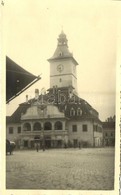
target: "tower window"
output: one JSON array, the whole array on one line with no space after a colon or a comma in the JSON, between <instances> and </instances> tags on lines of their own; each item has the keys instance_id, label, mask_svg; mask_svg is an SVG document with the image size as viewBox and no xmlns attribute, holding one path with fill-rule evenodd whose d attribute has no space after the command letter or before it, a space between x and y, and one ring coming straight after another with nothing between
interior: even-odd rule
<instances>
[{"instance_id":1,"label":"tower window","mask_svg":"<svg viewBox=\"0 0 121 195\"><path fill-rule=\"evenodd\" d=\"M62 82L62 79L60 77L60 82Z\"/></svg>"},{"instance_id":2,"label":"tower window","mask_svg":"<svg viewBox=\"0 0 121 195\"><path fill-rule=\"evenodd\" d=\"M60 51L59 56L62 56L62 52L61 53Z\"/></svg>"}]
</instances>

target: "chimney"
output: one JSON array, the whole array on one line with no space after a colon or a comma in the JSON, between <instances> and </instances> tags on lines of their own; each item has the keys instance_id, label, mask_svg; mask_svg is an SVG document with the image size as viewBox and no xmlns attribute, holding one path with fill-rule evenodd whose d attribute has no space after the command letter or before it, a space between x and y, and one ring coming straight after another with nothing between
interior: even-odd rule
<instances>
[{"instance_id":1,"label":"chimney","mask_svg":"<svg viewBox=\"0 0 121 195\"><path fill-rule=\"evenodd\" d=\"M28 95L26 95L26 103L28 103Z\"/></svg>"},{"instance_id":2,"label":"chimney","mask_svg":"<svg viewBox=\"0 0 121 195\"><path fill-rule=\"evenodd\" d=\"M35 99L37 100L39 97L39 89L35 89Z\"/></svg>"}]
</instances>

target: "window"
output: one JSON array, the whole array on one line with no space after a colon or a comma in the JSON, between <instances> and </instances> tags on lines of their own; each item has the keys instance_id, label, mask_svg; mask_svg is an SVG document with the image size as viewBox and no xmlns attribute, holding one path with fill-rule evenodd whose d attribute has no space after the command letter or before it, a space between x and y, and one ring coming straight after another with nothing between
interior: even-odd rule
<instances>
[{"instance_id":1,"label":"window","mask_svg":"<svg viewBox=\"0 0 121 195\"><path fill-rule=\"evenodd\" d=\"M18 133L21 133L21 127L18 127Z\"/></svg>"},{"instance_id":2,"label":"window","mask_svg":"<svg viewBox=\"0 0 121 195\"><path fill-rule=\"evenodd\" d=\"M60 82L62 82L62 79L60 77Z\"/></svg>"},{"instance_id":3,"label":"window","mask_svg":"<svg viewBox=\"0 0 121 195\"><path fill-rule=\"evenodd\" d=\"M111 138L113 135L113 133L111 133Z\"/></svg>"},{"instance_id":4,"label":"window","mask_svg":"<svg viewBox=\"0 0 121 195\"><path fill-rule=\"evenodd\" d=\"M74 108L71 108L70 112L70 116L74 116L75 115L75 111Z\"/></svg>"},{"instance_id":5,"label":"window","mask_svg":"<svg viewBox=\"0 0 121 195\"><path fill-rule=\"evenodd\" d=\"M94 125L93 128L94 131L98 131L98 126L96 125Z\"/></svg>"},{"instance_id":6,"label":"window","mask_svg":"<svg viewBox=\"0 0 121 195\"><path fill-rule=\"evenodd\" d=\"M102 128L100 127L98 127L99 130L97 131L102 132Z\"/></svg>"},{"instance_id":7,"label":"window","mask_svg":"<svg viewBox=\"0 0 121 195\"><path fill-rule=\"evenodd\" d=\"M25 123L23 127L24 131L31 131L31 125L29 123Z\"/></svg>"},{"instance_id":8,"label":"window","mask_svg":"<svg viewBox=\"0 0 121 195\"><path fill-rule=\"evenodd\" d=\"M88 126L84 124L82 127L83 127L83 132L87 132L88 131L87 127Z\"/></svg>"},{"instance_id":9,"label":"window","mask_svg":"<svg viewBox=\"0 0 121 195\"><path fill-rule=\"evenodd\" d=\"M52 128L52 124L50 122L46 122L44 125L44 130L51 130Z\"/></svg>"},{"instance_id":10,"label":"window","mask_svg":"<svg viewBox=\"0 0 121 195\"><path fill-rule=\"evenodd\" d=\"M60 52L59 55L62 56L62 52Z\"/></svg>"},{"instance_id":11,"label":"window","mask_svg":"<svg viewBox=\"0 0 121 195\"><path fill-rule=\"evenodd\" d=\"M9 134L13 134L13 127L9 127Z\"/></svg>"},{"instance_id":12,"label":"window","mask_svg":"<svg viewBox=\"0 0 121 195\"><path fill-rule=\"evenodd\" d=\"M82 115L82 111L79 107L77 110L77 116L78 116Z\"/></svg>"},{"instance_id":13,"label":"window","mask_svg":"<svg viewBox=\"0 0 121 195\"><path fill-rule=\"evenodd\" d=\"M77 125L72 125L72 130L73 132L77 132Z\"/></svg>"},{"instance_id":14,"label":"window","mask_svg":"<svg viewBox=\"0 0 121 195\"><path fill-rule=\"evenodd\" d=\"M55 126L55 130L62 130L63 129L62 124L62 122L58 121L56 122L54 128Z\"/></svg>"},{"instance_id":15,"label":"window","mask_svg":"<svg viewBox=\"0 0 121 195\"><path fill-rule=\"evenodd\" d=\"M34 131L38 131L41 130L41 124L38 122L37 121L34 125L33 129Z\"/></svg>"},{"instance_id":16,"label":"window","mask_svg":"<svg viewBox=\"0 0 121 195\"><path fill-rule=\"evenodd\" d=\"M24 147L28 147L28 140L24 140Z\"/></svg>"},{"instance_id":17,"label":"window","mask_svg":"<svg viewBox=\"0 0 121 195\"><path fill-rule=\"evenodd\" d=\"M97 130L96 129L95 125L93 125L93 131Z\"/></svg>"},{"instance_id":18,"label":"window","mask_svg":"<svg viewBox=\"0 0 121 195\"><path fill-rule=\"evenodd\" d=\"M108 135L106 132L105 134L106 138Z\"/></svg>"},{"instance_id":19,"label":"window","mask_svg":"<svg viewBox=\"0 0 121 195\"><path fill-rule=\"evenodd\" d=\"M73 146L76 147L78 146L78 141L79 140L75 139L73 141Z\"/></svg>"}]
</instances>

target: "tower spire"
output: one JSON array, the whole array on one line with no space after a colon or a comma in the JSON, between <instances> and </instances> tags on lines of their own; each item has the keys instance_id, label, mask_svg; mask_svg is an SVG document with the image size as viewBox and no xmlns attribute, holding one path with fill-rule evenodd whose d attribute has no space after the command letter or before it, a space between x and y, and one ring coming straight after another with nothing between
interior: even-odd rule
<instances>
[{"instance_id":1,"label":"tower spire","mask_svg":"<svg viewBox=\"0 0 121 195\"><path fill-rule=\"evenodd\" d=\"M66 34L62 31L64 30L62 30L57 40L58 40L58 46L64 46L68 47L68 41L66 37Z\"/></svg>"},{"instance_id":2,"label":"tower spire","mask_svg":"<svg viewBox=\"0 0 121 195\"><path fill-rule=\"evenodd\" d=\"M78 65L77 61L74 59L73 54L69 51L68 46L68 40L65 33L64 34L63 28L57 39L58 40L57 45L57 47L52 57L48 59L49 62L54 60L58 60L56 59L60 60L60 58L66 59L69 58L73 60L76 65Z\"/></svg>"}]
</instances>

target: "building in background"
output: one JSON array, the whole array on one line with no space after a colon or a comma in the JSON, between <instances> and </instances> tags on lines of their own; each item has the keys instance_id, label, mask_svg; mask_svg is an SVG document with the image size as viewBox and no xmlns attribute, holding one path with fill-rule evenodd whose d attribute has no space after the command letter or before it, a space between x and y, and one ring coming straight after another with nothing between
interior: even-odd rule
<instances>
[{"instance_id":1,"label":"building in background","mask_svg":"<svg viewBox=\"0 0 121 195\"><path fill-rule=\"evenodd\" d=\"M52 148L73 147L99 147L103 145L103 139L102 122L100 121L98 112L87 102L83 99L78 96L77 85L77 69L78 63L70 52L68 48L68 41L66 36L64 32L62 31L58 38L57 47L52 57L48 59L50 66L50 87L47 91L44 89L35 89L35 98L29 100L27 95L25 102L19 105L18 109L14 112L12 116L8 117L6 121L7 131L6 135L8 139L15 141L18 147L23 148L32 148L36 147L36 144L40 144L40 147Z\"/></svg>"},{"instance_id":2,"label":"building in background","mask_svg":"<svg viewBox=\"0 0 121 195\"><path fill-rule=\"evenodd\" d=\"M103 134L104 146L115 146L115 115L114 117L110 117L104 122L103 123Z\"/></svg>"}]
</instances>

